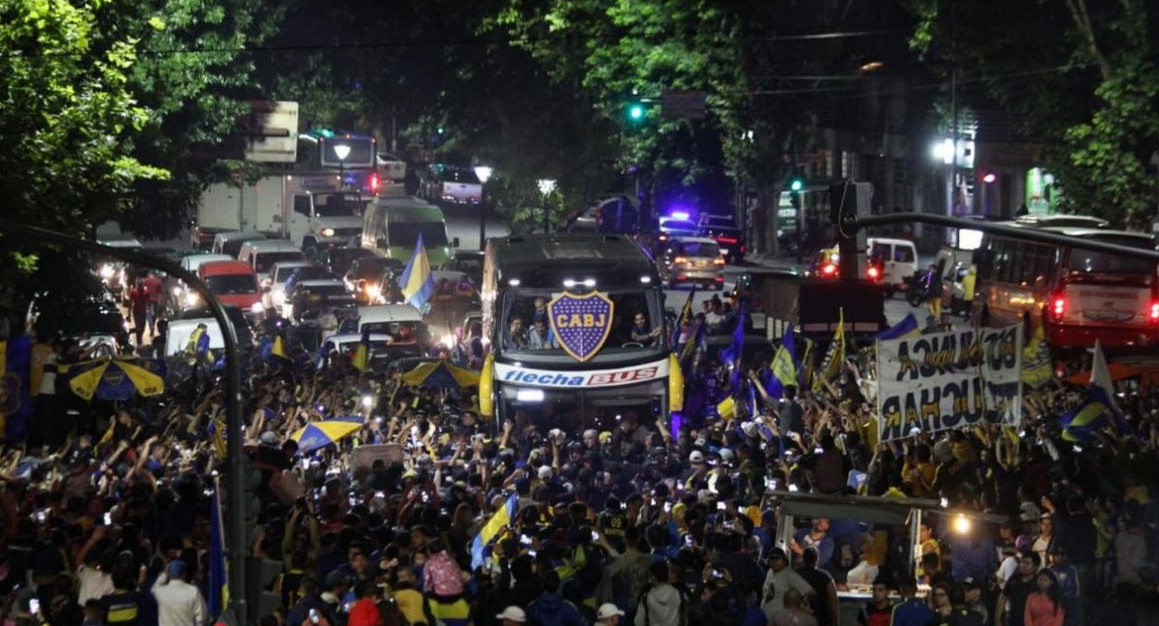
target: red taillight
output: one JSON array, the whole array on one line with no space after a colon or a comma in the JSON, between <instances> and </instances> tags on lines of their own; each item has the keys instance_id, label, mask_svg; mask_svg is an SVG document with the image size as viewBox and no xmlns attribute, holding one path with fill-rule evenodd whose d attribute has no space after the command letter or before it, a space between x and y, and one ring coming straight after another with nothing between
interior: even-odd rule
<instances>
[{"instance_id":1,"label":"red taillight","mask_svg":"<svg viewBox=\"0 0 1159 626\"><path fill-rule=\"evenodd\" d=\"M874 266L870 266L867 270L867 274L870 279L875 280L880 277L880 272L878 268Z\"/></svg>"},{"instance_id":2,"label":"red taillight","mask_svg":"<svg viewBox=\"0 0 1159 626\"><path fill-rule=\"evenodd\" d=\"M1153 322L1159 322L1159 301L1154 301L1150 304L1149 315L1149 320Z\"/></svg>"},{"instance_id":3,"label":"red taillight","mask_svg":"<svg viewBox=\"0 0 1159 626\"><path fill-rule=\"evenodd\" d=\"M380 185L380 181L379 177L377 173L370 173L367 180L369 189L373 192L378 192Z\"/></svg>"},{"instance_id":4,"label":"red taillight","mask_svg":"<svg viewBox=\"0 0 1159 626\"><path fill-rule=\"evenodd\" d=\"M720 243L730 244L734 244L738 242L738 239L734 237L720 236L716 239Z\"/></svg>"},{"instance_id":5,"label":"red taillight","mask_svg":"<svg viewBox=\"0 0 1159 626\"><path fill-rule=\"evenodd\" d=\"M1061 294L1056 294L1051 300L1051 304L1050 309L1052 314L1055 319L1060 319L1065 316L1067 303L1065 296Z\"/></svg>"},{"instance_id":6,"label":"red taillight","mask_svg":"<svg viewBox=\"0 0 1159 626\"><path fill-rule=\"evenodd\" d=\"M836 265L828 264L822 267L822 273L828 275L832 275L836 273L837 269Z\"/></svg>"}]
</instances>

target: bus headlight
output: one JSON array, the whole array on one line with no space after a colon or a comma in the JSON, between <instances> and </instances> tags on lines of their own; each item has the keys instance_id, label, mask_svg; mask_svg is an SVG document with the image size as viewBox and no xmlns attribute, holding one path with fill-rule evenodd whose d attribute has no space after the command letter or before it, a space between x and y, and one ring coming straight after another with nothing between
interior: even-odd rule
<instances>
[{"instance_id":1,"label":"bus headlight","mask_svg":"<svg viewBox=\"0 0 1159 626\"><path fill-rule=\"evenodd\" d=\"M335 229L327 227L321 230L321 235L324 237L333 237L335 234Z\"/></svg>"}]
</instances>

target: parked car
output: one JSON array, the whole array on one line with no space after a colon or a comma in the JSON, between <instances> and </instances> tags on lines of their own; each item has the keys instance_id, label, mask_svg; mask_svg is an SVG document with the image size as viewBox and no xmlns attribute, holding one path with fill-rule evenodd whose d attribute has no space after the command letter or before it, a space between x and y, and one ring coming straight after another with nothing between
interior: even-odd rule
<instances>
[{"instance_id":1,"label":"parked car","mask_svg":"<svg viewBox=\"0 0 1159 626\"><path fill-rule=\"evenodd\" d=\"M239 307L245 316L255 316L265 312L256 275L249 265L240 261L215 261L201 265L198 271L199 278L205 283L208 290L222 303ZM187 299L187 308L193 308L202 304L196 294L190 294L194 297Z\"/></svg>"},{"instance_id":2,"label":"parked car","mask_svg":"<svg viewBox=\"0 0 1159 626\"><path fill-rule=\"evenodd\" d=\"M432 164L429 168L423 191L425 199L433 203L470 204L479 204L482 200L482 185L474 172L468 169L455 167L444 164Z\"/></svg>"}]
</instances>

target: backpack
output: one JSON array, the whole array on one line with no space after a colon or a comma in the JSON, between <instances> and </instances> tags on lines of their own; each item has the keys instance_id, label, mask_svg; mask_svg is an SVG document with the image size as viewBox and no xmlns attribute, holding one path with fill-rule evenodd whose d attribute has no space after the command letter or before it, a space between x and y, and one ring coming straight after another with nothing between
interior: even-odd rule
<instances>
[{"instance_id":1,"label":"backpack","mask_svg":"<svg viewBox=\"0 0 1159 626\"><path fill-rule=\"evenodd\" d=\"M426 590L443 598L458 596L463 593L463 583L459 568L452 558L444 550L430 556L424 566L424 571L427 582Z\"/></svg>"}]
</instances>

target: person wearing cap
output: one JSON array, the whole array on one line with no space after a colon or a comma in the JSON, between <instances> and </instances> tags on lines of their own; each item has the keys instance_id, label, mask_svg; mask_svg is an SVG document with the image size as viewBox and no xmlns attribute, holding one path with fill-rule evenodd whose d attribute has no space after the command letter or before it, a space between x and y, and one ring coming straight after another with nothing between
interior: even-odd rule
<instances>
[{"instance_id":1,"label":"person wearing cap","mask_svg":"<svg viewBox=\"0 0 1159 626\"><path fill-rule=\"evenodd\" d=\"M764 581L762 597L762 609L769 620L773 620L773 615L785 608L784 601L785 593L791 589L804 596L813 592L812 586L794 570L790 566L785 550L780 547L773 547L770 552L768 560L768 569Z\"/></svg>"},{"instance_id":2,"label":"person wearing cap","mask_svg":"<svg viewBox=\"0 0 1159 626\"><path fill-rule=\"evenodd\" d=\"M527 617L525 611L521 608L517 606L508 606L500 613L494 617L504 626L512 626L516 624L522 624L527 623Z\"/></svg>"},{"instance_id":3,"label":"person wearing cap","mask_svg":"<svg viewBox=\"0 0 1159 626\"><path fill-rule=\"evenodd\" d=\"M170 562L164 575L160 576L154 584L151 591L157 603L158 615L158 623L168 626L202 626L208 622L209 616L205 601L197 587L185 581L186 566L183 561L175 560Z\"/></svg>"},{"instance_id":4,"label":"person wearing cap","mask_svg":"<svg viewBox=\"0 0 1159 626\"><path fill-rule=\"evenodd\" d=\"M614 604L609 602L601 605L596 612L596 626L617 626L621 623L621 619L626 614Z\"/></svg>"},{"instance_id":5,"label":"person wearing cap","mask_svg":"<svg viewBox=\"0 0 1159 626\"><path fill-rule=\"evenodd\" d=\"M989 611L982 601L982 588L980 582L971 577L967 577L962 580L962 585L965 595L965 604L968 610L977 614L980 616L983 624L989 624Z\"/></svg>"},{"instance_id":6,"label":"person wearing cap","mask_svg":"<svg viewBox=\"0 0 1159 626\"><path fill-rule=\"evenodd\" d=\"M1032 546L1032 550L1038 554L1041 563L1045 564L1049 562L1049 555L1051 548L1055 546L1054 520L1053 515L1047 511L1040 514L1039 523L1039 533L1034 539Z\"/></svg>"}]
</instances>

